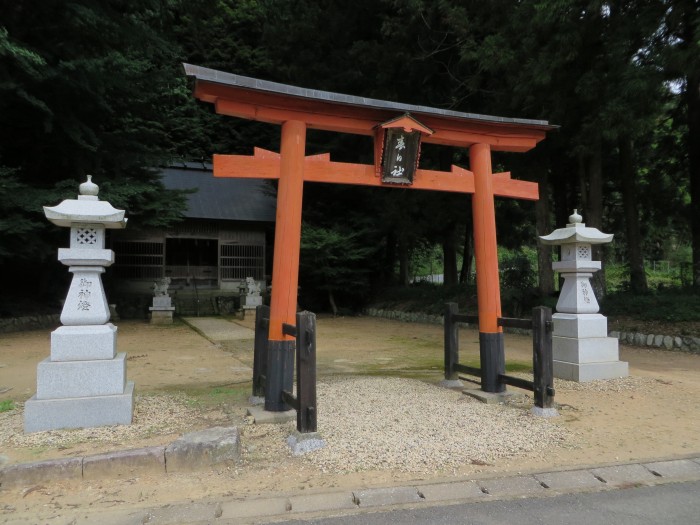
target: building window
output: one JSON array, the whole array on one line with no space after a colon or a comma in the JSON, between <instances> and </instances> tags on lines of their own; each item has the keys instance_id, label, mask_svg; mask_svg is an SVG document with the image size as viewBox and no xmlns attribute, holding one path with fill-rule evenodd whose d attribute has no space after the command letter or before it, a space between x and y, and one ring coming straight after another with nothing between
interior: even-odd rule
<instances>
[{"instance_id":1,"label":"building window","mask_svg":"<svg viewBox=\"0 0 700 525\"><path fill-rule=\"evenodd\" d=\"M207 285L215 286L218 280L217 265L218 241L214 239L184 238L166 238L166 275L174 280L183 279L195 279L200 281L205 280Z\"/></svg>"},{"instance_id":2,"label":"building window","mask_svg":"<svg viewBox=\"0 0 700 525\"><path fill-rule=\"evenodd\" d=\"M164 246L162 242L146 242L124 241L116 241L113 245L113 249L115 253L115 264L113 268L115 277L126 279L157 279L163 277L164 255Z\"/></svg>"},{"instance_id":3,"label":"building window","mask_svg":"<svg viewBox=\"0 0 700 525\"><path fill-rule=\"evenodd\" d=\"M258 280L264 280L264 267L265 251L263 245L220 244L220 268L222 280L243 280L247 277L252 277Z\"/></svg>"}]
</instances>

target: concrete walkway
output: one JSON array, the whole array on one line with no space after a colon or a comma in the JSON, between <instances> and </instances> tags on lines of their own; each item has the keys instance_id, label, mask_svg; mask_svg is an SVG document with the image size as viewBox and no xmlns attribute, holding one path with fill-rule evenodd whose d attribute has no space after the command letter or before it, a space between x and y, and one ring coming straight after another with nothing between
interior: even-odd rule
<instances>
[{"instance_id":1,"label":"concrete walkway","mask_svg":"<svg viewBox=\"0 0 700 525\"><path fill-rule=\"evenodd\" d=\"M248 328L222 318L216 317L183 317L182 320L212 342L254 339L254 331Z\"/></svg>"}]
</instances>

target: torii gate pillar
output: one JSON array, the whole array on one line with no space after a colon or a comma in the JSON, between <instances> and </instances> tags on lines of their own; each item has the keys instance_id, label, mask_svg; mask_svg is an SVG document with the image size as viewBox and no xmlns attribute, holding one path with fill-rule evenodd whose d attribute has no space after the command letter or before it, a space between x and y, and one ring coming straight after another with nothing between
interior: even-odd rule
<instances>
[{"instance_id":1,"label":"torii gate pillar","mask_svg":"<svg viewBox=\"0 0 700 525\"><path fill-rule=\"evenodd\" d=\"M281 394L283 390L292 391L294 370L295 340L291 336L283 335L282 324L295 325L297 299L302 213L304 159L305 155L306 125L299 121L285 121L281 127L280 173L277 197L276 226L274 246L271 302L270 307L269 341L265 390L265 410L272 411L288 410Z\"/></svg>"},{"instance_id":2,"label":"torii gate pillar","mask_svg":"<svg viewBox=\"0 0 700 525\"><path fill-rule=\"evenodd\" d=\"M476 267L477 295L479 318L479 332L482 390L493 393L505 392L505 384L498 380L498 374L505 374L505 355L502 329L498 325L498 319L501 315L501 308L496 229L493 178L490 147L486 144L475 144L470 147L470 167L474 175L475 190L472 199L474 248Z\"/></svg>"}]
</instances>

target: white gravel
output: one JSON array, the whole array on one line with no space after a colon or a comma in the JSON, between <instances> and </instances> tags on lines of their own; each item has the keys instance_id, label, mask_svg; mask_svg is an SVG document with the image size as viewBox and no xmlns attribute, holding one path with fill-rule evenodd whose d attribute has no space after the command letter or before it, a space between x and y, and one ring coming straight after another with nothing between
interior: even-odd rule
<instances>
[{"instance_id":1,"label":"white gravel","mask_svg":"<svg viewBox=\"0 0 700 525\"><path fill-rule=\"evenodd\" d=\"M531 458L543 458L557 447L574 448L581 445L580 438L551 419L533 416L529 411L533 401L524 398L507 405L486 405L460 393L414 379L352 376L323 379L318 385L318 429L326 447L301 456L296 459L330 474L372 470L395 470L409 472L451 471L465 464L489 464L512 457L527 455ZM75 430L63 430L23 434L23 408L21 403L12 411L0 414L0 450L15 447L58 449L86 442L101 443L109 449L123 447L147 438L187 432L201 422L202 411L183 394L140 395L135 402L134 425ZM276 463L292 455L285 443L295 424L284 425L245 425L241 428L243 464L254 464L259 460ZM577 390L599 392L645 389L657 379L630 377L621 379L583 383L555 380L556 391ZM512 374L525 377L529 374Z\"/></svg>"},{"instance_id":2,"label":"white gravel","mask_svg":"<svg viewBox=\"0 0 700 525\"><path fill-rule=\"evenodd\" d=\"M548 420L530 415L528 411L503 405L486 405L459 393L412 379L392 378L355 377L322 382L318 386L319 411L318 429L328 446L303 457L325 472L339 473L366 470L396 470L410 472L430 472L455 468L466 463L486 464L502 458L521 455L542 456L553 447L574 445L574 435Z\"/></svg>"},{"instance_id":3,"label":"white gravel","mask_svg":"<svg viewBox=\"0 0 700 525\"><path fill-rule=\"evenodd\" d=\"M0 451L6 446L25 448L61 448L81 443L93 442L118 446L127 445L132 441L159 435L169 435L188 429L198 417L200 411L191 405L184 394L171 394L167 395L137 395L135 402L133 421L132 425L117 425L83 429L61 430L53 430L24 434L23 429L23 403L17 403L15 408L11 411L0 413Z\"/></svg>"},{"instance_id":4,"label":"white gravel","mask_svg":"<svg viewBox=\"0 0 700 525\"><path fill-rule=\"evenodd\" d=\"M570 391L607 392L619 392L639 389L659 383L659 379L647 377L630 376L626 377L604 380L597 380L579 383L578 382L555 379L555 390Z\"/></svg>"}]
</instances>

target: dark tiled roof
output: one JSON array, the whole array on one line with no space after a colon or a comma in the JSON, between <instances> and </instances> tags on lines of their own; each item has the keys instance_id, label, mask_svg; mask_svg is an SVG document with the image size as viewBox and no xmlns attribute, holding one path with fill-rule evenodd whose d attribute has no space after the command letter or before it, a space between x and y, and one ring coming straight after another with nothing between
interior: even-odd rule
<instances>
[{"instance_id":1,"label":"dark tiled roof","mask_svg":"<svg viewBox=\"0 0 700 525\"><path fill-rule=\"evenodd\" d=\"M550 125L547 121L504 117L461 112L418 105L413 105L318 90L305 88L258 79L184 63L186 75L194 77L198 80L229 86L278 94L310 100L341 104L358 107L369 107L377 109L423 114L484 122L540 127L546 129L553 129L559 126Z\"/></svg>"},{"instance_id":2,"label":"dark tiled roof","mask_svg":"<svg viewBox=\"0 0 700 525\"><path fill-rule=\"evenodd\" d=\"M267 222L275 222L276 202L272 188L266 181L254 179L214 178L211 164L201 163L182 163L173 165L162 170L162 180L167 189L188 189L197 188L197 192L188 195L188 209L184 212L184 216L190 218Z\"/></svg>"}]
</instances>

